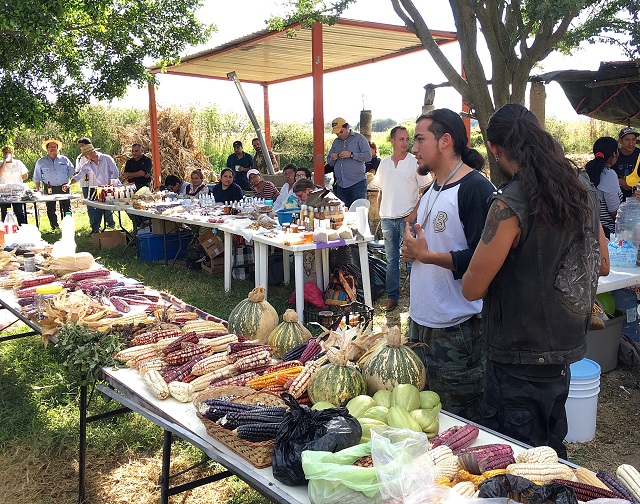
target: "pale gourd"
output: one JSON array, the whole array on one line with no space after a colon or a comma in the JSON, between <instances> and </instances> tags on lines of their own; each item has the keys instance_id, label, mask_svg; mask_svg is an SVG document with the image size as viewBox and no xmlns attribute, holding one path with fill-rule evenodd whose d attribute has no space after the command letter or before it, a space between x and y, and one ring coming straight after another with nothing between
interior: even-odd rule
<instances>
[{"instance_id":1,"label":"pale gourd","mask_svg":"<svg viewBox=\"0 0 640 504\"><path fill-rule=\"evenodd\" d=\"M269 335L278 325L279 320L276 310L265 299L265 288L262 286L258 286L249 293L247 298L239 303L232 311L229 316L229 324L228 329L230 333L242 335L259 342L263 344L268 344Z\"/></svg>"}]
</instances>

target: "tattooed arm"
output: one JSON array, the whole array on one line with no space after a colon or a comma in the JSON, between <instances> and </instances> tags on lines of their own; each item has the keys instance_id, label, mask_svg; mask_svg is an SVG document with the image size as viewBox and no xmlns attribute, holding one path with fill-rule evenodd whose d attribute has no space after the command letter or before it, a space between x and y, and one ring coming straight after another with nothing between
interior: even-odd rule
<instances>
[{"instance_id":1,"label":"tattooed arm","mask_svg":"<svg viewBox=\"0 0 640 504\"><path fill-rule=\"evenodd\" d=\"M510 250L518 243L520 232L517 218L514 212L501 201L496 199L491 205L487 217L481 240L476 249L467 270L462 279L462 293L469 300L479 299L485 296L491 282L502 266Z\"/></svg>"}]
</instances>

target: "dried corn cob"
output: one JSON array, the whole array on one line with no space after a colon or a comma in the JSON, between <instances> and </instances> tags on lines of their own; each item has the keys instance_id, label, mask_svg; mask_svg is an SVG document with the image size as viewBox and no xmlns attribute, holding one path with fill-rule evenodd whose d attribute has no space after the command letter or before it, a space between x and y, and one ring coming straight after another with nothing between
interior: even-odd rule
<instances>
[{"instance_id":1,"label":"dried corn cob","mask_svg":"<svg viewBox=\"0 0 640 504\"><path fill-rule=\"evenodd\" d=\"M239 438L254 442L258 442L268 440L275 439L281 422L275 422L273 423L257 423L240 425L235 431L235 432Z\"/></svg>"},{"instance_id":2,"label":"dried corn cob","mask_svg":"<svg viewBox=\"0 0 640 504\"><path fill-rule=\"evenodd\" d=\"M153 359L146 361L138 366L138 370L141 376L143 376L147 372L153 369L160 371L163 367L164 363L162 359L158 357L158 358Z\"/></svg>"},{"instance_id":3,"label":"dried corn cob","mask_svg":"<svg viewBox=\"0 0 640 504\"><path fill-rule=\"evenodd\" d=\"M279 371L296 367L303 367L302 363L294 360L295 361L288 361L286 362L282 361L272 365L268 366L265 372L268 373Z\"/></svg>"},{"instance_id":4,"label":"dried corn cob","mask_svg":"<svg viewBox=\"0 0 640 504\"><path fill-rule=\"evenodd\" d=\"M279 396L284 392L286 392L289 390L282 385L276 383L272 383L274 384L268 386L261 389L262 392L266 392ZM300 404L301 404L299 400L298 402Z\"/></svg>"},{"instance_id":5,"label":"dried corn cob","mask_svg":"<svg viewBox=\"0 0 640 504\"><path fill-rule=\"evenodd\" d=\"M448 446L444 445L440 445L429 450L429 454L433 461L434 465L445 458L452 456L454 456L453 452Z\"/></svg>"},{"instance_id":6,"label":"dried corn cob","mask_svg":"<svg viewBox=\"0 0 640 504\"><path fill-rule=\"evenodd\" d=\"M264 345L259 343L245 342L237 342L229 345L229 353L232 354L242 351L242 350L259 348L267 345Z\"/></svg>"},{"instance_id":7,"label":"dried corn cob","mask_svg":"<svg viewBox=\"0 0 640 504\"><path fill-rule=\"evenodd\" d=\"M22 288L26 288L31 287L52 283L56 279L55 275L51 274L46 274L22 279L20 284Z\"/></svg>"},{"instance_id":8,"label":"dried corn cob","mask_svg":"<svg viewBox=\"0 0 640 504\"><path fill-rule=\"evenodd\" d=\"M230 364L237 362L237 361L246 357L255 355L263 351L268 351L271 356L273 354L273 350L271 346L267 345L256 345L252 348L248 348L231 353L231 351L227 357L227 362Z\"/></svg>"},{"instance_id":9,"label":"dried corn cob","mask_svg":"<svg viewBox=\"0 0 640 504\"><path fill-rule=\"evenodd\" d=\"M186 342L194 343L198 343L199 339L195 332L190 332L177 337L168 345L162 349L162 353L166 355L174 351L182 348L182 343L188 343ZM181 334L179 330L176 333Z\"/></svg>"},{"instance_id":10,"label":"dried corn cob","mask_svg":"<svg viewBox=\"0 0 640 504\"><path fill-rule=\"evenodd\" d=\"M226 352L228 349L228 345L232 343L237 342L237 336L233 334L226 334L226 335L218 337L212 339L204 338L200 338L200 344L209 346L213 352ZM197 333L199 337L201 333Z\"/></svg>"},{"instance_id":11,"label":"dried corn cob","mask_svg":"<svg viewBox=\"0 0 640 504\"><path fill-rule=\"evenodd\" d=\"M121 283L116 279L106 278L90 278L92 279L82 280L77 282L80 287L84 289L92 289L98 287L105 287L114 286L120 284L125 285Z\"/></svg>"},{"instance_id":12,"label":"dried corn cob","mask_svg":"<svg viewBox=\"0 0 640 504\"><path fill-rule=\"evenodd\" d=\"M195 390L191 383L183 383L178 381L174 381L168 384L168 388L171 395L173 397L179 401L184 403L193 401Z\"/></svg>"},{"instance_id":13,"label":"dried corn cob","mask_svg":"<svg viewBox=\"0 0 640 504\"><path fill-rule=\"evenodd\" d=\"M436 479L440 478L445 477L449 479L453 479L461 468L458 457L454 455L449 456L440 458L437 464L434 465L434 471Z\"/></svg>"},{"instance_id":14,"label":"dried corn cob","mask_svg":"<svg viewBox=\"0 0 640 504\"><path fill-rule=\"evenodd\" d=\"M621 464L616 471L616 476L623 486L628 489L631 494L637 499L640 500L640 474L636 468L628 464Z\"/></svg>"},{"instance_id":15,"label":"dried corn cob","mask_svg":"<svg viewBox=\"0 0 640 504\"><path fill-rule=\"evenodd\" d=\"M194 331L199 334L200 333L210 332L217 331L223 331L227 329L223 324L216 322L205 320L198 320L196 321L189 322L182 327L183 333Z\"/></svg>"},{"instance_id":16,"label":"dried corn cob","mask_svg":"<svg viewBox=\"0 0 640 504\"><path fill-rule=\"evenodd\" d=\"M452 489L456 494L467 497L472 497L476 491L476 487L473 482L467 481L461 481L453 486Z\"/></svg>"},{"instance_id":17,"label":"dried corn cob","mask_svg":"<svg viewBox=\"0 0 640 504\"><path fill-rule=\"evenodd\" d=\"M197 378L191 382L193 385L196 391L204 390L209 384L215 380L223 378L228 378L237 374L238 374L238 370L236 369L235 365L228 365L226 366L205 374Z\"/></svg>"},{"instance_id":18,"label":"dried corn cob","mask_svg":"<svg viewBox=\"0 0 640 504\"><path fill-rule=\"evenodd\" d=\"M298 376L293 381L289 389L289 393L298 399L307 390L307 386L313 374L323 365L327 358L325 358L313 361L308 361Z\"/></svg>"},{"instance_id":19,"label":"dried corn cob","mask_svg":"<svg viewBox=\"0 0 640 504\"><path fill-rule=\"evenodd\" d=\"M115 296L110 296L109 299L114 308L118 311L124 313L128 313L131 309L130 305L122 298Z\"/></svg>"},{"instance_id":20,"label":"dried corn cob","mask_svg":"<svg viewBox=\"0 0 640 504\"><path fill-rule=\"evenodd\" d=\"M204 417L215 422L228 413L234 411L245 411L255 409L255 406L216 399L209 399L196 404L197 412Z\"/></svg>"},{"instance_id":21,"label":"dried corn cob","mask_svg":"<svg viewBox=\"0 0 640 504\"><path fill-rule=\"evenodd\" d=\"M270 373L266 373L254 379L251 380L246 384L250 387L259 390L269 385L273 384L276 375L285 374L289 375L294 376L300 373L304 369L302 366L298 366L287 369L275 371Z\"/></svg>"},{"instance_id":22,"label":"dried corn cob","mask_svg":"<svg viewBox=\"0 0 640 504\"><path fill-rule=\"evenodd\" d=\"M262 350L252 355L240 359L235 362L236 369L241 372L248 371L257 367L268 365L271 361L271 351L267 350Z\"/></svg>"},{"instance_id":23,"label":"dried corn cob","mask_svg":"<svg viewBox=\"0 0 640 504\"><path fill-rule=\"evenodd\" d=\"M229 378L222 378L211 381L211 386L219 387L232 385L241 386L247 385L249 381L259 376L258 372L254 370L243 373L237 375Z\"/></svg>"},{"instance_id":24,"label":"dried corn cob","mask_svg":"<svg viewBox=\"0 0 640 504\"><path fill-rule=\"evenodd\" d=\"M307 342L304 342L292 348L283 354L282 359L284 361L296 360L300 360L301 356L307 347Z\"/></svg>"},{"instance_id":25,"label":"dried corn cob","mask_svg":"<svg viewBox=\"0 0 640 504\"><path fill-rule=\"evenodd\" d=\"M475 425L469 424L462 426L454 426L444 431L437 436L433 437L430 441L432 447L436 447L442 444L448 445L454 452L470 445L477 439L479 432L478 428Z\"/></svg>"},{"instance_id":26,"label":"dried corn cob","mask_svg":"<svg viewBox=\"0 0 640 504\"><path fill-rule=\"evenodd\" d=\"M583 467L579 467L575 472L575 477L578 482L602 488L602 489L609 490L609 489L601 480L596 477L595 473Z\"/></svg>"},{"instance_id":27,"label":"dried corn cob","mask_svg":"<svg viewBox=\"0 0 640 504\"><path fill-rule=\"evenodd\" d=\"M83 280L94 278L103 277L108 277L111 272L106 269L97 269L95 270L88 270L75 272L68 275L68 279L72 282L77 282Z\"/></svg>"},{"instance_id":28,"label":"dried corn cob","mask_svg":"<svg viewBox=\"0 0 640 504\"><path fill-rule=\"evenodd\" d=\"M120 362L126 362L132 358L136 355L144 353L149 350L156 351L156 346L153 344L148 344L135 347L132 347L121 350L114 355L114 359Z\"/></svg>"},{"instance_id":29,"label":"dried corn cob","mask_svg":"<svg viewBox=\"0 0 640 504\"><path fill-rule=\"evenodd\" d=\"M620 481L607 471L603 470L598 470L596 473L597 478L601 480L609 489L620 496L621 498L629 500L633 504L638 504L638 500L634 496Z\"/></svg>"},{"instance_id":30,"label":"dried corn cob","mask_svg":"<svg viewBox=\"0 0 640 504\"><path fill-rule=\"evenodd\" d=\"M180 336L181 335L181 331L177 329L166 329L164 330L156 330L148 332L143 333L136 336L131 340L131 345L138 345L142 344L155 343L162 339Z\"/></svg>"},{"instance_id":31,"label":"dried corn cob","mask_svg":"<svg viewBox=\"0 0 640 504\"><path fill-rule=\"evenodd\" d=\"M315 339L308 340L308 342L306 347L301 355L299 359L303 364L309 360L316 355L317 355L322 351L322 347L320 343Z\"/></svg>"},{"instance_id":32,"label":"dried corn cob","mask_svg":"<svg viewBox=\"0 0 640 504\"><path fill-rule=\"evenodd\" d=\"M555 479L552 481L560 483L573 489L578 499L582 501L588 501L601 498L617 499L618 495L610 490L606 489L606 490L600 487L578 482L562 479Z\"/></svg>"},{"instance_id":33,"label":"dried corn cob","mask_svg":"<svg viewBox=\"0 0 640 504\"><path fill-rule=\"evenodd\" d=\"M195 357L187 362L177 367L170 372L163 374L163 376L166 382L169 383L173 381L180 381L186 376L191 373L193 367L200 361L206 358L206 356L201 354Z\"/></svg>"},{"instance_id":34,"label":"dried corn cob","mask_svg":"<svg viewBox=\"0 0 640 504\"><path fill-rule=\"evenodd\" d=\"M186 347L179 350L173 352L165 356L166 362L171 365L183 364L192 359L198 355L205 354L207 355L211 353L211 348L205 345L195 345L189 343Z\"/></svg>"},{"instance_id":35,"label":"dried corn cob","mask_svg":"<svg viewBox=\"0 0 640 504\"><path fill-rule=\"evenodd\" d=\"M549 463L545 464L529 463L517 463L509 465L506 469L506 474L510 474L524 477L534 482L541 484L545 484L555 479L563 479L570 480L573 478L574 472L571 468L561 463Z\"/></svg>"},{"instance_id":36,"label":"dried corn cob","mask_svg":"<svg viewBox=\"0 0 640 504\"><path fill-rule=\"evenodd\" d=\"M181 381L184 383L189 383L193 381L197 378L197 376L190 373L191 374L186 375Z\"/></svg>"},{"instance_id":37,"label":"dried corn cob","mask_svg":"<svg viewBox=\"0 0 640 504\"><path fill-rule=\"evenodd\" d=\"M168 386L159 371L152 369L147 372L142 378L145 384L153 394L156 398L163 400L169 397L170 394Z\"/></svg>"},{"instance_id":38,"label":"dried corn cob","mask_svg":"<svg viewBox=\"0 0 640 504\"><path fill-rule=\"evenodd\" d=\"M226 354L219 353L208 356L204 359L200 361L192 368L191 372L193 375L200 376L210 372L214 371L223 367L227 365Z\"/></svg>"},{"instance_id":39,"label":"dried corn cob","mask_svg":"<svg viewBox=\"0 0 640 504\"><path fill-rule=\"evenodd\" d=\"M226 330L222 331L214 331L199 333L198 336L202 339L215 339L215 338L228 335L230 333Z\"/></svg>"},{"instance_id":40,"label":"dried corn cob","mask_svg":"<svg viewBox=\"0 0 640 504\"><path fill-rule=\"evenodd\" d=\"M540 446L525 450L517 455L516 462L541 463L558 463L558 456L556 451L552 448L548 446Z\"/></svg>"},{"instance_id":41,"label":"dried corn cob","mask_svg":"<svg viewBox=\"0 0 640 504\"><path fill-rule=\"evenodd\" d=\"M506 444L491 444L462 449L457 452L461 464L463 468L471 473L480 475L487 470L505 468L509 465L515 462L511 446Z\"/></svg>"}]
</instances>

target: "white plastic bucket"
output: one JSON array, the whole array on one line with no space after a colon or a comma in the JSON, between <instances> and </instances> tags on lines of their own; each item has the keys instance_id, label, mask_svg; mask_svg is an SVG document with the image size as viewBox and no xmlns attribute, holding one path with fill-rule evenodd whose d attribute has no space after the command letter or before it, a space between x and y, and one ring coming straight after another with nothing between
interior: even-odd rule
<instances>
[{"instance_id":1,"label":"white plastic bucket","mask_svg":"<svg viewBox=\"0 0 640 504\"><path fill-rule=\"evenodd\" d=\"M566 442L584 442L592 440L595 436L596 427L597 405L599 391L601 368L597 362L586 358L571 365L571 377L568 397L565 407L568 425L568 432L565 438Z\"/></svg>"}]
</instances>

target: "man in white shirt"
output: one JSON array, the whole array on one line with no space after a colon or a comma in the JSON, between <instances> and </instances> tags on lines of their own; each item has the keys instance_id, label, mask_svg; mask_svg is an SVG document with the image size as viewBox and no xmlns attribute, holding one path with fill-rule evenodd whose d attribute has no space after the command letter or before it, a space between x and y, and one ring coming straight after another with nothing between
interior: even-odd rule
<instances>
[{"instance_id":1,"label":"man in white shirt","mask_svg":"<svg viewBox=\"0 0 640 504\"><path fill-rule=\"evenodd\" d=\"M273 212L284 208L285 204L290 196L293 195L293 187L295 180L295 175L298 169L296 165L292 163L286 165L283 169L283 173L285 180L285 182L282 187L279 195L273 205Z\"/></svg>"},{"instance_id":2,"label":"man in white shirt","mask_svg":"<svg viewBox=\"0 0 640 504\"><path fill-rule=\"evenodd\" d=\"M405 222L411 222L412 214L420 197L420 190L428 185L430 181L430 176L419 175L416 170L417 165L415 156L407 151L409 144L409 132L404 126L395 126L390 133L390 139L393 149L393 154L381 160L371 185L379 189L381 226L383 234L387 261L386 282L386 289L388 297L386 304L387 312L397 308L400 288L400 249L405 229Z\"/></svg>"},{"instance_id":3,"label":"man in white shirt","mask_svg":"<svg viewBox=\"0 0 640 504\"><path fill-rule=\"evenodd\" d=\"M22 184L28 177L28 170L22 161L13 157L13 149L9 146L2 147L2 164L0 164L0 184ZM25 209L25 205L21 203L12 203L13 210L19 225L26 224L27 220ZM0 205L2 221L4 220L9 204Z\"/></svg>"},{"instance_id":4,"label":"man in white shirt","mask_svg":"<svg viewBox=\"0 0 640 504\"><path fill-rule=\"evenodd\" d=\"M82 188L83 196L85 199L89 198L89 188L98 186L95 175L92 171L90 172L85 172L84 176L78 180L78 184ZM89 160L81 153L77 156L75 165L76 171L77 175L81 169ZM82 137L77 140L78 148L81 149L83 145L91 145L92 143L88 137ZM89 217L89 222L92 222L95 208L87 206L87 213Z\"/></svg>"}]
</instances>

